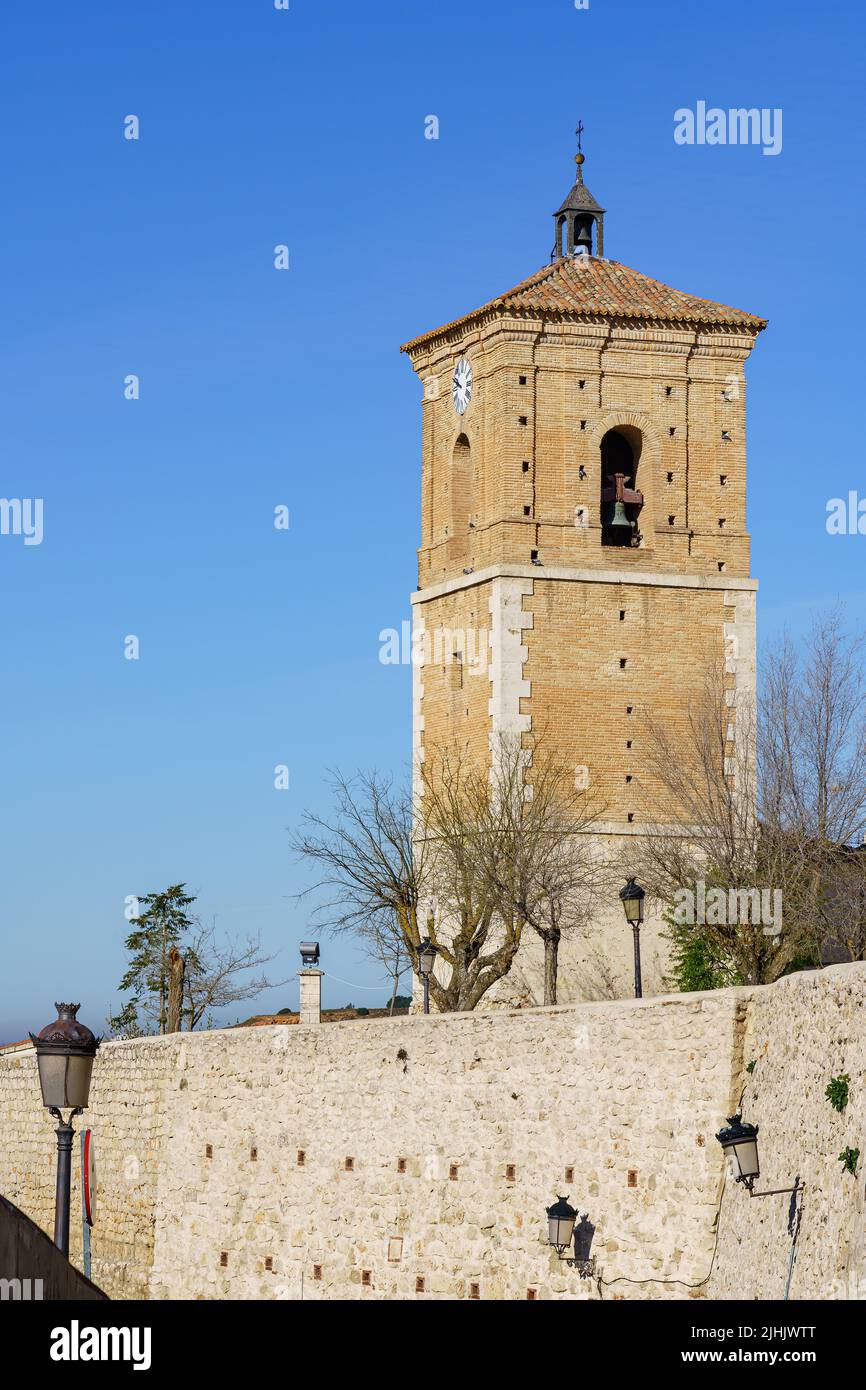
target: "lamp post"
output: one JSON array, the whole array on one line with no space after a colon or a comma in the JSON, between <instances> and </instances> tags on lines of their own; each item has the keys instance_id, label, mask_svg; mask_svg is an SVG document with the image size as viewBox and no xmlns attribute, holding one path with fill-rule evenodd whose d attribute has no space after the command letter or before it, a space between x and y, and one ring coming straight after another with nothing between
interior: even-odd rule
<instances>
[{"instance_id":1,"label":"lamp post","mask_svg":"<svg viewBox=\"0 0 866 1390\"><path fill-rule=\"evenodd\" d=\"M100 1040L84 1025L78 1022L76 1017L80 1004L55 1004L59 1017L35 1035L30 1034L36 1053L43 1104L57 1121L57 1164L54 1241L68 1258L70 1211L71 1163L73 1135L72 1119L83 1112L88 1103L93 1063ZM62 1117L64 1108L70 1111L67 1121Z\"/></svg>"},{"instance_id":2,"label":"lamp post","mask_svg":"<svg viewBox=\"0 0 866 1390\"><path fill-rule=\"evenodd\" d=\"M633 930L634 950L634 982L635 998L642 998L642 986L639 932L643 919L645 891L632 876L626 883L619 895L625 912L626 918Z\"/></svg>"},{"instance_id":3,"label":"lamp post","mask_svg":"<svg viewBox=\"0 0 866 1390\"><path fill-rule=\"evenodd\" d=\"M429 1015L429 978L433 971L435 960L438 953L436 945L430 941L429 937L425 937L420 943L418 949L418 969L423 983L424 993L424 1013Z\"/></svg>"}]
</instances>

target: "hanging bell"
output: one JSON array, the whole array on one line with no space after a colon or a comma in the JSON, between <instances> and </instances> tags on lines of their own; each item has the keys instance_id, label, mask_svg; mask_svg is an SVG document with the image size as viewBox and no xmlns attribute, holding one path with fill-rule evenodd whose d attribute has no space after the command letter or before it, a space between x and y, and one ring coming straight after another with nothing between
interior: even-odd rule
<instances>
[{"instance_id":1,"label":"hanging bell","mask_svg":"<svg viewBox=\"0 0 866 1390\"><path fill-rule=\"evenodd\" d=\"M615 501L613 516L609 524L611 529L618 533L618 535L624 537L627 532L630 537L632 529L632 524L627 516L624 502L620 501Z\"/></svg>"},{"instance_id":2,"label":"hanging bell","mask_svg":"<svg viewBox=\"0 0 866 1390\"><path fill-rule=\"evenodd\" d=\"M578 224L578 234L575 239L575 254L580 255L590 255L592 251L592 241L590 228L588 222L584 221Z\"/></svg>"}]
</instances>

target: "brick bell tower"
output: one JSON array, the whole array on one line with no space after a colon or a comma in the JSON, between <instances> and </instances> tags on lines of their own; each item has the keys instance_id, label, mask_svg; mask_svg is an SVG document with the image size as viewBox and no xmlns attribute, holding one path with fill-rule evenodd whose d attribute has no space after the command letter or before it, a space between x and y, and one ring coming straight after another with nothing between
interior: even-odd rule
<instances>
[{"instance_id":1,"label":"brick bell tower","mask_svg":"<svg viewBox=\"0 0 866 1390\"><path fill-rule=\"evenodd\" d=\"M674 289L603 255L604 211L583 182L584 153L578 149L575 185L554 215L554 249L549 263L490 302L413 339L402 347L423 384L421 540L417 592L412 596L416 655L413 724L416 768L432 750L447 744L489 761L492 736L543 729L582 785L591 784L605 804L605 819L594 826L603 854L627 876L634 837L650 831L636 789L653 796L640 756L646 714L683 728L696 680L709 664L724 661L736 702L755 700L755 581L751 577L746 525L745 364L765 319ZM629 993L631 940L618 902L600 913L596 941L562 946L560 1000ZM538 1003L539 964L528 941L504 985L504 998ZM664 946L651 919L643 929L645 992L663 988Z\"/></svg>"}]
</instances>

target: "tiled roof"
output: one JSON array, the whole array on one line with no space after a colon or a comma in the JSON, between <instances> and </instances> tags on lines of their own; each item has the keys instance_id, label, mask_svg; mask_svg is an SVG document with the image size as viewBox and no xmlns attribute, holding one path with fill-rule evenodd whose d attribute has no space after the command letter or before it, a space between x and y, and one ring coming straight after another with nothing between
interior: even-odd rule
<instances>
[{"instance_id":1,"label":"tiled roof","mask_svg":"<svg viewBox=\"0 0 866 1390\"><path fill-rule=\"evenodd\" d=\"M425 333L405 344L401 350L410 350L430 338L492 312L583 316L715 325L759 331L766 326L767 320L741 310L679 291L617 262L592 256L575 256L556 259L510 290L476 310L438 328Z\"/></svg>"},{"instance_id":2,"label":"tiled roof","mask_svg":"<svg viewBox=\"0 0 866 1390\"><path fill-rule=\"evenodd\" d=\"M356 1007L330 1010L324 1008L321 1012L321 1022L334 1022L404 1016L408 1014L408 1008L395 1008L392 1016L388 1008L368 1008L365 1013L360 1013ZM241 1023L231 1026L235 1027L285 1025L297 1025L301 1019L299 1013L294 1012L288 1013L284 1012L276 1015L261 1015L253 1016Z\"/></svg>"},{"instance_id":3,"label":"tiled roof","mask_svg":"<svg viewBox=\"0 0 866 1390\"><path fill-rule=\"evenodd\" d=\"M557 210L557 214L569 210L587 210L597 212L604 211L580 179L573 186L569 194Z\"/></svg>"}]
</instances>

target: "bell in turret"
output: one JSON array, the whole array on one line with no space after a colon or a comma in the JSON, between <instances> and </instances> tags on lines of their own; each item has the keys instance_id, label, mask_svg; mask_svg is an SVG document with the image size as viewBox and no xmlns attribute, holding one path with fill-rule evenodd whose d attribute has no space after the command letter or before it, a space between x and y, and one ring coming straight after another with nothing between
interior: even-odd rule
<instances>
[{"instance_id":1,"label":"bell in turret","mask_svg":"<svg viewBox=\"0 0 866 1390\"><path fill-rule=\"evenodd\" d=\"M626 537L631 540L632 524L626 513L626 507L624 501L616 501L614 505L613 516L608 524L611 530L616 533L615 540Z\"/></svg>"},{"instance_id":2,"label":"bell in turret","mask_svg":"<svg viewBox=\"0 0 866 1390\"><path fill-rule=\"evenodd\" d=\"M587 219L575 219L575 234L574 255L591 255L592 247L591 220Z\"/></svg>"}]
</instances>

